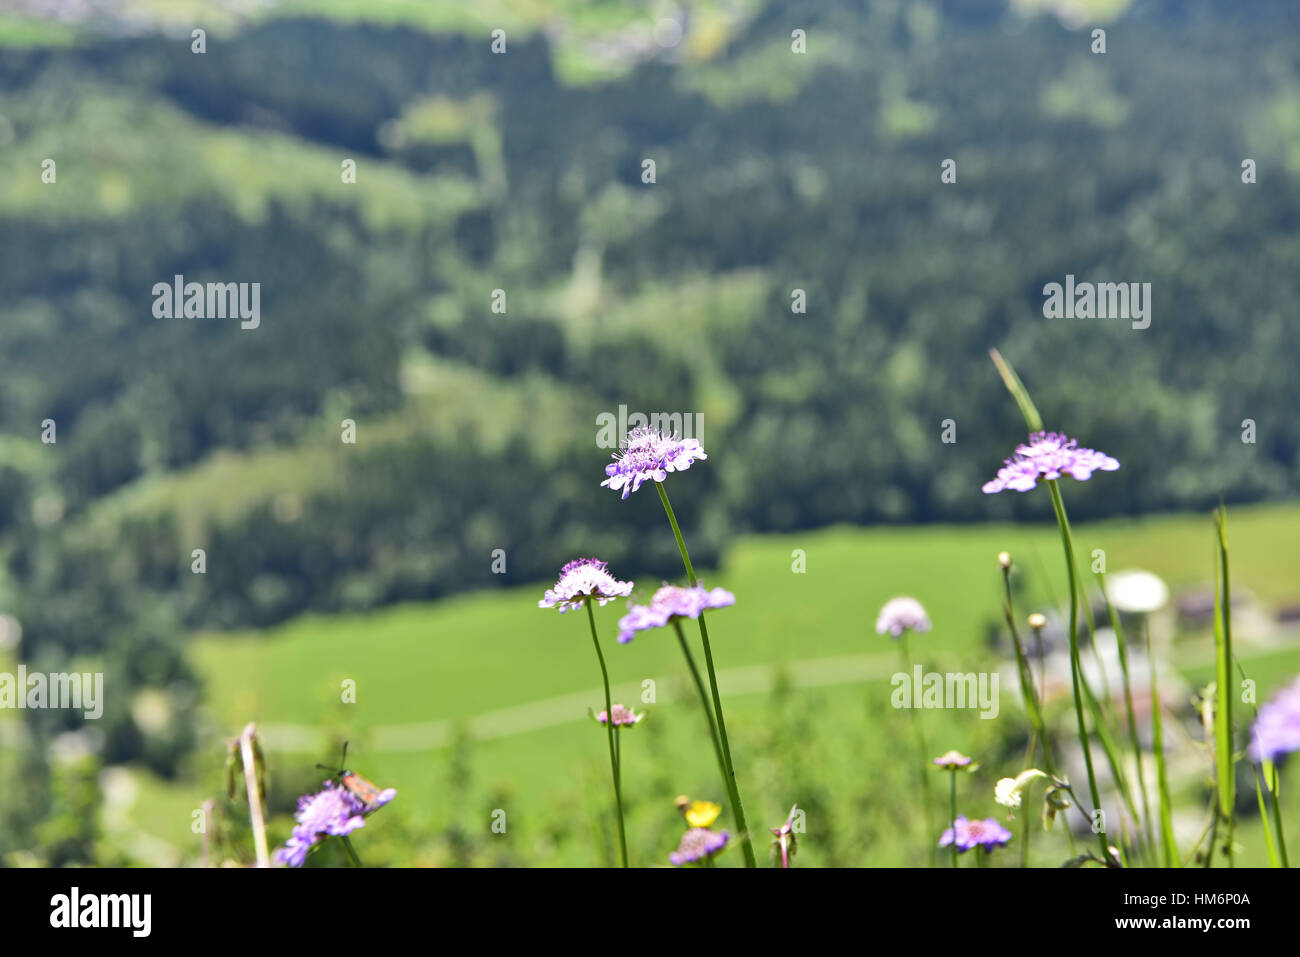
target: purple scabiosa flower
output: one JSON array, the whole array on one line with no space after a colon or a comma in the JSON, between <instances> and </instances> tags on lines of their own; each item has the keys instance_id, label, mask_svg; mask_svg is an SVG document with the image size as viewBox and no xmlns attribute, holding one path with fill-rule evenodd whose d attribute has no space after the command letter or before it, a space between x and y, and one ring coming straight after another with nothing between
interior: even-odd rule
<instances>
[{"instance_id":1,"label":"purple scabiosa flower","mask_svg":"<svg viewBox=\"0 0 1300 957\"><path fill-rule=\"evenodd\" d=\"M1024 492L1034 488L1040 478L1051 480L1068 475L1079 481L1087 481L1095 470L1114 471L1121 467L1116 459L1096 450L1078 447L1077 441L1062 433L1040 431L1029 435L1028 442L1017 445L1012 457L1005 460L996 477L983 485L983 493L992 494L1008 489Z\"/></svg>"},{"instance_id":2,"label":"purple scabiosa flower","mask_svg":"<svg viewBox=\"0 0 1300 957\"><path fill-rule=\"evenodd\" d=\"M669 472L686 470L697 460L708 458L697 439L678 438L675 433L665 434L657 429L642 427L629 432L623 445L614 455L614 461L606 466L607 479L599 484L622 493L621 498L626 499L647 480L663 482Z\"/></svg>"},{"instance_id":3,"label":"purple scabiosa flower","mask_svg":"<svg viewBox=\"0 0 1300 957\"><path fill-rule=\"evenodd\" d=\"M959 854L983 845L986 852L990 852L996 847L1007 844L1013 835L994 818L982 820L970 820L963 816L957 816L954 826L945 830L938 845L944 847L955 844Z\"/></svg>"},{"instance_id":4,"label":"purple scabiosa flower","mask_svg":"<svg viewBox=\"0 0 1300 957\"><path fill-rule=\"evenodd\" d=\"M602 606L615 598L628 596L633 588L633 582L617 580L607 572L606 563L593 558L580 558L566 564L561 570L559 578L554 588L545 590L543 599L537 604L541 608L557 607L562 614L573 608L579 608L589 598L595 600Z\"/></svg>"},{"instance_id":5,"label":"purple scabiosa flower","mask_svg":"<svg viewBox=\"0 0 1300 957\"><path fill-rule=\"evenodd\" d=\"M972 758L961 754L955 750L950 750L943 755L933 759L935 765L946 770L955 770L961 768L965 768L971 765Z\"/></svg>"},{"instance_id":6,"label":"purple scabiosa flower","mask_svg":"<svg viewBox=\"0 0 1300 957\"><path fill-rule=\"evenodd\" d=\"M900 637L908 629L919 633L929 631L931 623L923 606L915 598L900 596L888 601L881 609L876 624L877 633L882 635L887 633L896 638Z\"/></svg>"},{"instance_id":7,"label":"purple scabiosa flower","mask_svg":"<svg viewBox=\"0 0 1300 957\"><path fill-rule=\"evenodd\" d=\"M726 607L735 604L735 595L721 588L707 589L700 584L690 587L685 587L665 584L656 591L649 604L632 606L627 614L620 619L618 642L629 643L637 632L665 626L675 619L686 618L696 619L704 610Z\"/></svg>"},{"instance_id":8,"label":"purple scabiosa flower","mask_svg":"<svg viewBox=\"0 0 1300 957\"><path fill-rule=\"evenodd\" d=\"M613 722L615 727L631 726L641 721L646 715L638 714L620 704L614 704L612 708L613 714ZM596 720L603 726L607 721L607 713L604 709L596 715Z\"/></svg>"},{"instance_id":9,"label":"purple scabiosa flower","mask_svg":"<svg viewBox=\"0 0 1300 957\"><path fill-rule=\"evenodd\" d=\"M725 847L729 839L729 831L716 832L703 827L695 827L686 831L681 840L677 850L669 855L671 863L676 866L698 862L714 855Z\"/></svg>"},{"instance_id":10,"label":"purple scabiosa flower","mask_svg":"<svg viewBox=\"0 0 1300 957\"><path fill-rule=\"evenodd\" d=\"M1288 753L1300 751L1300 677L1259 709L1258 716L1251 732L1249 755L1252 761L1274 760Z\"/></svg>"},{"instance_id":11,"label":"purple scabiosa flower","mask_svg":"<svg viewBox=\"0 0 1300 957\"><path fill-rule=\"evenodd\" d=\"M278 861L291 867L302 867L309 851L330 836L344 836L365 825L365 816L392 800L396 793L395 789L387 789L371 804L364 803L349 790L338 786L332 781L326 781L321 792L300 797L295 818L297 822L285 847L278 849L275 856Z\"/></svg>"}]
</instances>

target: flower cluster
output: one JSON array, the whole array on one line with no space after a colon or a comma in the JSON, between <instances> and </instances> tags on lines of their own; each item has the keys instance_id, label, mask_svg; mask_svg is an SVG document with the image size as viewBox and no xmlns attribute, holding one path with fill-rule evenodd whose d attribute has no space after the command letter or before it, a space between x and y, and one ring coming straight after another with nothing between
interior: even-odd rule
<instances>
[{"instance_id":1,"label":"flower cluster","mask_svg":"<svg viewBox=\"0 0 1300 957\"><path fill-rule=\"evenodd\" d=\"M714 802L698 800L690 801L683 797L678 799L678 806L689 826L693 828L708 828L714 823L722 811L722 807Z\"/></svg>"},{"instance_id":2,"label":"flower cluster","mask_svg":"<svg viewBox=\"0 0 1300 957\"><path fill-rule=\"evenodd\" d=\"M972 758L961 754L955 750L951 750L942 755L933 759L935 765L944 770L966 769L973 772L979 765L972 766Z\"/></svg>"},{"instance_id":3,"label":"flower cluster","mask_svg":"<svg viewBox=\"0 0 1300 957\"><path fill-rule=\"evenodd\" d=\"M325 781L321 792L300 797L295 818L297 823L284 847L277 850L275 856L278 861L291 867L301 867L311 849L331 836L345 836L364 825L366 816L391 801L396 795L396 789L385 789L370 805L363 802L347 789L336 785L333 781Z\"/></svg>"},{"instance_id":4,"label":"flower cluster","mask_svg":"<svg viewBox=\"0 0 1300 957\"><path fill-rule=\"evenodd\" d=\"M670 862L675 866L702 861L713 856L725 847L729 839L729 831L715 831L702 827L692 827L685 832L676 851L669 855Z\"/></svg>"},{"instance_id":5,"label":"flower cluster","mask_svg":"<svg viewBox=\"0 0 1300 957\"><path fill-rule=\"evenodd\" d=\"M892 599L885 604L879 614L876 625L877 633L883 635L887 633L896 638L901 637L907 629L919 633L928 631L931 627L931 623L924 608L919 601L910 597L900 596Z\"/></svg>"},{"instance_id":6,"label":"flower cluster","mask_svg":"<svg viewBox=\"0 0 1300 957\"><path fill-rule=\"evenodd\" d=\"M962 853L981 846L988 852L999 846L1007 844L1013 835L995 819L971 820L959 815L954 822L954 826L944 831L940 841L940 846L949 846L955 844L958 852Z\"/></svg>"},{"instance_id":7,"label":"flower cluster","mask_svg":"<svg viewBox=\"0 0 1300 957\"><path fill-rule=\"evenodd\" d=\"M1282 755L1300 750L1300 677L1259 709L1257 720L1252 728L1249 755L1252 761L1275 760Z\"/></svg>"},{"instance_id":8,"label":"flower cluster","mask_svg":"<svg viewBox=\"0 0 1300 957\"><path fill-rule=\"evenodd\" d=\"M620 619L618 641L624 643L631 642L637 632L665 626L675 619L689 618L696 619L704 610L726 607L735 604L735 595L721 588L707 589L700 585L685 587L666 584L656 591L649 604L634 606Z\"/></svg>"},{"instance_id":9,"label":"flower cluster","mask_svg":"<svg viewBox=\"0 0 1300 957\"><path fill-rule=\"evenodd\" d=\"M633 583L618 580L608 573L606 563L593 558L579 558L564 565L554 588L547 589L538 604L540 608L557 607L562 614L573 608L578 608L589 599L603 605L617 597L626 597L632 593Z\"/></svg>"},{"instance_id":10,"label":"flower cluster","mask_svg":"<svg viewBox=\"0 0 1300 957\"><path fill-rule=\"evenodd\" d=\"M1087 481L1095 470L1114 471L1121 467L1116 459L1094 449L1078 447L1077 441L1061 433L1040 431L1029 435L1028 442L1017 445L1012 457L1005 460L996 477L983 485L983 493L992 494L1009 489L1024 492L1033 489L1040 478L1053 480L1067 474L1079 481Z\"/></svg>"},{"instance_id":11,"label":"flower cluster","mask_svg":"<svg viewBox=\"0 0 1300 957\"><path fill-rule=\"evenodd\" d=\"M1013 808L1019 807L1022 802L1022 792L1035 780L1048 777L1045 773L1036 769L1028 769L1014 778L1002 778L997 781L995 787L995 801L1004 807Z\"/></svg>"},{"instance_id":12,"label":"flower cluster","mask_svg":"<svg viewBox=\"0 0 1300 957\"><path fill-rule=\"evenodd\" d=\"M624 445L605 469L607 477L600 485L622 493L621 498L626 499L647 480L663 482L669 472L686 470L697 460L708 458L698 440L678 438L674 433L666 435L658 429L639 428L629 432Z\"/></svg>"},{"instance_id":13,"label":"flower cluster","mask_svg":"<svg viewBox=\"0 0 1300 957\"><path fill-rule=\"evenodd\" d=\"M612 704L613 722L615 727L631 726L641 721L646 715L638 714L620 704ZM602 709L596 716L596 720L602 725L606 724L608 719L606 711Z\"/></svg>"}]
</instances>

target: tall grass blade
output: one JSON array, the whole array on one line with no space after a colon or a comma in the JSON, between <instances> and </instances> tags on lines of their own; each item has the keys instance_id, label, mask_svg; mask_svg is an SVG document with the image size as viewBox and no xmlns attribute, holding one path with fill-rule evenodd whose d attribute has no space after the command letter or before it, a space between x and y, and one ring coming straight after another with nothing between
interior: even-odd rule
<instances>
[{"instance_id":1,"label":"tall grass blade","mask_svg":"<svg viewBox=\"0 0 1300 957\"><path fill-rule=\"evenodd\" d=\"M1261 823L1266 839L1266 847L1270 868L1280 868L1281 864L1273 831L1260 782L1261 772L1257 770L1255 774L1255 789L1260 813Z\"/></svg>"},{"instance_id":2,"label":"tall grass blade","mask_svg":"<svg viewBox=\"0 0 1300 957\"><path fill-rule=\"evenodd\" d=\"M1227 846L1230 867L1233 859L1233 845L1235 790L1235 772L1232 725L1232 691L1230 686L1231 640L1231 604L1226 534L1226 513L1221 504L1214 516L1217 539L1214 636L1216 655L1216 708L1214 717L1216 773L1219 812L1227 824L1228 832Z\"/></svg>"},{"instance_id":3,"label":"tall grass blade","mask_svg":"<svg viewBox=\"0 0 1300 957\"><path fill-rule=\"evenodd\" d=\"M1153 750L1156 762L1157 788L1163 856L1166 867L1179 867L1177 847L1172 822L1172 811L1163 741L1163 729L1161 700L1159 694L1157 667L1151 646L1149 630L1145 630L1146 648L1150 670L1150 691L1153 738Z\"/></svg>"},{"instance_id":4,"label":"tall grass blade","mask_svg":"<svg viewBox=\"0 0 1300 957\"><path fill-rule=\"evenodd\" d=\"M1122 673L1127 722L1129 729L1130 742L1136 763L1136 771L1142 804L1144 834L1149 847L1153 845L1153 839L1149 798L1143 768L1143 758L1132 695L1128 657L1124 632L1116 610L1110 601L1106 590L1104 574L1099 574L1098 579L1103 599L1106 605L1111 626L1116 636L1117 649Z\"/></svg>"}]
</instances>

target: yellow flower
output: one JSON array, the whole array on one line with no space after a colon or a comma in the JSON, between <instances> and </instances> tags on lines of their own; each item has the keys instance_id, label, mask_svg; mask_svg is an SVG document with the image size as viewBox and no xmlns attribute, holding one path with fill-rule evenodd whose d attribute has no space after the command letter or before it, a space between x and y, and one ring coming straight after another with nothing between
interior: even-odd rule
<instances>
[{"instance_id":1,"label":"yellow flower","mask_svg":"<svg viewBox=\"0 0 1300 957\"><path fill-rule=\"evenodd\" d=\"M691 827L700 828L709 828L720 814L722 809L720 805L706 801L694 801L685 809L684 814L687 822Z\"/></svg>"}]
</instances>

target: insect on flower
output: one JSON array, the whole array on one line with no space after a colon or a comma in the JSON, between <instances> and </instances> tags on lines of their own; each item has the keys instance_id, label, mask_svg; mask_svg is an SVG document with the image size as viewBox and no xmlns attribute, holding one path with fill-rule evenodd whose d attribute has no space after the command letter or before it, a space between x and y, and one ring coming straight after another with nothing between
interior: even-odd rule
<instances>
[{"instance_id":1,"label":"insect on flower","mask_svg":"<svg viewBox=\"0 0 1300 957\"><path fill-rule=\"evenodd\" d=\"M323 764L317 764L317 766L333 773L339 786L343 787L365 806L367 811L372 810L388 802L396 792L392 789L381 791L376 785L352 771L345 768L333 769ZM345 766L348 742L344 741L341 762Z\"/></svg>"}]
</instances>

